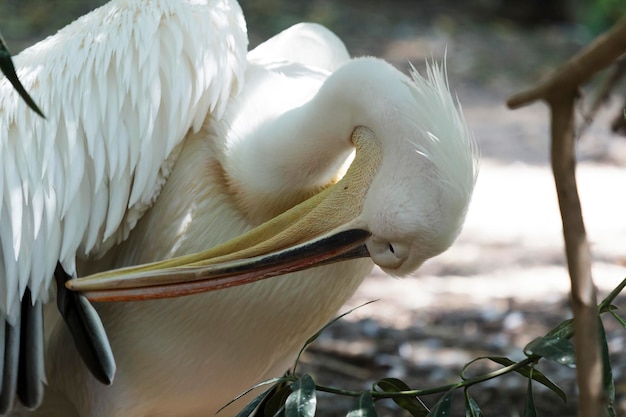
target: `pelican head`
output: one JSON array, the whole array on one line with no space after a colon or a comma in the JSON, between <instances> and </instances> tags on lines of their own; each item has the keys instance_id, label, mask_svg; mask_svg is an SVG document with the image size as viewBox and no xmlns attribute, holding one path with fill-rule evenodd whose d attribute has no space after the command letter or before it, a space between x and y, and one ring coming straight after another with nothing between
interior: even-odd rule
<instances>
[{"instance_id":1,"label":"pelican head","mask_svg":"<svg viewBox=\"0 0 626 417\"><path fill-rule=\"evenodd\" d=\"M411 79L383 61L371 57L350 60L328 77L311 100L297 110L317 118L305 136L320 139L320 144L310 140L298 147L303 153L326 152L326 142L333 141L355 149L355 156L343 178L303 202L236 238L203 252L150 264L110 271L67 282L71 289L84 292L92 300L129 300L168 297L218 289L352 258L368 256L388 274L402 276L411 273L427 259L447 249L459 234L473 190L476 174L474 145L463 117L450 93L444 68L434 64L428 66L426 79L412 68ZM321 157L319 162L309 156L314 163L326 163Z\"/></svg>"},{"instance_id":2,"label":"pelican head","mask_svg":"<svg viewBox=\"0 0 626 417\"><path fill-rule=\"evenodd\" d=\"M365 244L374 263L391 275L403 276L415 270L426 260L446 250L459 234L471 196L476 176L473 143L462 115L456 108L449 91L445 70L435 65L428 67L428 79L423 78L411 67L412 80L397 75L394 68L377 60L367 60L362 67L364 84L368 79L385 86L387 99L372 103L369 118L378 123L359 122L364 126L371 126L371 141L380 146L381 162L366 194L358 220L371 235Z\"/></svg>"}]
</instances>

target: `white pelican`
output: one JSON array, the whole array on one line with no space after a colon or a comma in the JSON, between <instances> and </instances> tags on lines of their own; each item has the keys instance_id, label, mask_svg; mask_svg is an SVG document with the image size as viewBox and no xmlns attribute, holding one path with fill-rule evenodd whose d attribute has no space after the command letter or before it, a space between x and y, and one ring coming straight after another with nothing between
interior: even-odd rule
<instances>
[{"instance_id":1,"label":"white pelican","mask_svg":"<svg viewBox=\"0 0 626 417\"><path fill-rule=\"evenodd\" d=\"M284 373L304 341L334 315L376 263L392 275L406 275L451 245L460 230L475 182L474 148L461 113L455 107L442 69L430 66L427 80L414 72L412 80L381 60L370 58L349 59L342 42L322 26L300 24L267 41L246 56L247 43L243 15L235 0L113 0L14 58L23 83L47 116L46 121L33 114L4 80L0 81L0 272L0 313L7 326L0 326L0 345L5 361L2 392L6 412L16 391L22 404L13 414L63 417L208 416L255 382ZM68 286L95 301L126 300L96 304L118 368L112 386L101 385L80 359L72 336L54 308L46 310L46 388L42 395L43 367L40 305L48 300L56 270L69 323L80 326L74 338L86 363L100 380L112 380L115 368L103 330L85 298L63 289L64 274L80 277L103 271L91 278L67 281ZM183 295L222 288L214 292L148 301L127 301ZM236 402L221 413L233 416L245 403ZM156 264L121 270L112 269L149 262Z\"/></svg>"}]
</instances>

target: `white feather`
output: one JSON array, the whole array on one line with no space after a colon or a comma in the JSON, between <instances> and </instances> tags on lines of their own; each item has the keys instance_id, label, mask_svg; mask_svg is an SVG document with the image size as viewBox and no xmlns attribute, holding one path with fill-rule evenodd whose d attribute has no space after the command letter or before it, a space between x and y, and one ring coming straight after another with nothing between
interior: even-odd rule
<instances>
[{"instance_id":1,"label":"white feather","mask_svg":"<svg viewBox=\"0 0 626 417\"><path fill-rule=\"evenodd\" d=\"M14 312L26 279L38 300L47 297L51 272L58 260L70 275L76 272L76 256L87 255L79 270L82 274L197 252L237 236L328 186L345 172L358 126L375 133L358 147L378 162L364 169L361 154L350 175L365 177L365 187L330 186L328 193L341 201L315 223L325 223L339 213L345 226L364 228L373 234L366 243L373 262L395 274L407 274L452 243L462 222L474 179L472 147L463 119L459 116L442 73L412 80L387 63L370 57L350 60L344 45L327 30L315 25L297 25L250 53L243 86L240 45L246 45L243 19L235 2L224 0L117 0L86 17L76 27L90 30L78 43L59 34L47 44L79 49L72 54L82 67L57 82L68 62L50 56L52 72L45 76L28 65L22 71L36 98L48 106L54 128L49 130L24 107L7 108L9 126L21 126L20 120L52 135L36 139L35 151L48 147L50 155L36 155L47 164L38 181L35 166L16 175L22 183L18 201L24 214L20 227L19 263L4 264L14 259L9 193L0 207L0 272L14 270L18 281L0 281L0 288L7 288L6 312ZM209 415L247 387L285 371L309 336L331 318L372 267L370 259L338 263L219 292L144 303L104 303L97 305L119 365L115 384L108 388L96 383L68 343L70 335L60 321L47 338L50 375L47 402L35 415L57 414L91 416ZM59 107L61 91L73 91L75 85L91 87L91 94L69 94L64 105L75 106L70 112ZM6 142L0 135L0 150L10 149L9 158L28 154L19 141ZM67 178L74 159L82 160L82 175L71 183ZM36 258L45 250L45 267L24 264L29 249ZM70 401L73 412L54 411L56 395ZM30 238L38 227L31 213L43 212L40 228L45 242ZM43 190L43 209L34 209L37 189ZM296 226L289 230L312 238L310 228ZM128 239L105 254L107 248L129 235ZM73 143L65 131L76 125ZM223 412L234 416L237 404Z\"/></svg>"},{"instance_id":2,"label":"white feather","mask_svg":"<svg viewBox=\"0 0 626 417\"><path fill-rule=\"evenodd\" d=\"M242 82L247 42L241 10L234 0L114 0L64 28L55 35L26 50L14 59L20 80L47 116L46 121L34 115L13 90L7 80L0 78L0 232L1 280L0 314L12 320L23 291L28 286L34 294L45 296L58 259L74 273L76 256L104 250L127 235L143 212L153 203L163 184L163 164L171 164L172 151L191 127L197 128L206 117L208 109L222 106ZM225 21L231 25L232 36L220 29ZM208 42L197 42L198 39L212 39Z\"/></svg>"}]
</instances>

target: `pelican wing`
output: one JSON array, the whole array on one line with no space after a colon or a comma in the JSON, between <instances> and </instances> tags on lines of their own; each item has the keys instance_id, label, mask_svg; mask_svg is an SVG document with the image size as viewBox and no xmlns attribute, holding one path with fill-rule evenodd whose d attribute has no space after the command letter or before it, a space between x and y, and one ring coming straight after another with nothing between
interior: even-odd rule
<instances>
[{"instance_id":1,"label":"pelican wing","mask_svg":"<svg viewBox=\"0 0 626 417\"><path fill-rule=\"evenodd\" d=\"M25 289L30 288L34 300L45 299L57 262L71 275L75 272L75 256L104 250L124 238L157 196L175 160L177 147L189 129L198 130L209 111L219 116L232 92L242 83L247 45L245 25L240 8L235 1L202 0L186 1L163 0L151 1L113 0L15 57L19 78L46 115L45 121L27 107L5 78L0 80L0 313L14 324Z\"/></svg>"},{"instance_id":2,"label":"pelican wing","mask_svg":"<svg viewBox=\"0 0 626 417\"><path fill-rule=\"evenodd\" d=\"M29 109L6 78L0 78L0 415L10 408L15 392L26 407L35 407L40 400L43 369L41 303L46 301L56 270L63 289L64 274L74 275L76 256L98 255L125 238L141 216L154 202L174 163L181 143L189 130L199 131L208 114L219 118L229 98L242 84L246 64L247 36L242 12L235 0L113 0L15 57L18 77L47 117L42 118ZM108 345L97 316L85 300L68 298L60 294L61 310L69 324L77 322L79 349L90 367L104 365L106 372L100 379L108 380L115 371L109 357Z\"/></svg>"}]
</instances>

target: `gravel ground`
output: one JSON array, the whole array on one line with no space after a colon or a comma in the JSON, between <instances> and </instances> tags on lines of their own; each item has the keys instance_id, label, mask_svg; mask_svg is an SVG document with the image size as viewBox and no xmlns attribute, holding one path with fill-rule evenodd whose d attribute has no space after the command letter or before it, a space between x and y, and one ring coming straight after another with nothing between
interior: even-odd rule
<instances>
[{"instance_id":1,"label":"gravel ground","mask_svg":"<svg viewBox=\"0 0 626 417\"><path fill-rule=\"evenodd\" d=\"M450 82L460 98L468 122L481 148L481 171L464 230L452 249L427 263L413 277L397 280L376 271L364 284L345 309L376 299L380 300L358 310L331 326L303 356L303 371L310 372L319 383L353 389L365 389L378 378L391 376L403 379L412 387L429 388L457 381L460 368L472 358L483 355L504 355L520 360L523 346L570 315L568 299L569 283L564 261L559 215L548 160L548 112L541 103L512 112L504 107L505 98L544 76L591 38L579 25L548 25L524 28L510 24L487 9L473 6L445 6L443 2L398 0L385 2L363 1L241 0L248 22L252 46L296 22L306 20L325 24L340 35L354 55L379 55L406 71L409 60L421 69L426 59L446 57ZM614 99L578 143L581 163L578 177L588 231L592 244L595 279L602 295L611 290L626 274L626 257L621 247L626 230L624 215L626 200L619 185L626 183L626 150L622 139L608 134L608 121L621 109ZM522 416L526 392L526 379L509 375L473 388L472 393L487 416ZM562 403L554 394L537 386L534 400L541 416L576 416L575 372L571 369L546 363L539 368L568 392L568 404ZM618 399L618 415L626 413L626 355L624 347L624 331L613 319L605 319ZM353 399L322 396L318 402L319 416L344 416ZM402 415L392 404L380 402L379 415L392 416ZM452 415L464 415L462 397L454 398ZM430 406L437 400L437 395L423 399ZM625 304L623 296L616 303L623 308Z\"/></svg>"}]
</instances>

